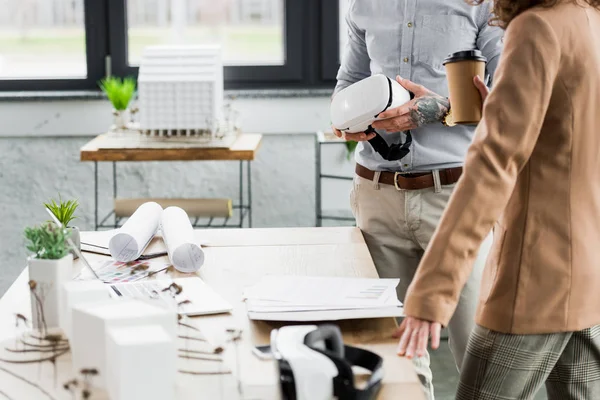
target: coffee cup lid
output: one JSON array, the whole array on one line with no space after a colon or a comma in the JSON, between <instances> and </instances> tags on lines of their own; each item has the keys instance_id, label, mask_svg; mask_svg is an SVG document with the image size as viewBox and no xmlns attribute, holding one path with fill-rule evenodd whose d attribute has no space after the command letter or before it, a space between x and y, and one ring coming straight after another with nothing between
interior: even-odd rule
<instances>
[{"instance_id":1,"label":"coffee cup lid","mask_svg":"<svg viewBox=\"0 0 600 400\"><path fill-rule=\"evenodd\" d=\"M487 58L484 56L480 50L469 50L465 51L461 51L451 54L444 60L443 64L458 62L463 61L480 61L487 62Z\"/></svg>"}]
</instances>

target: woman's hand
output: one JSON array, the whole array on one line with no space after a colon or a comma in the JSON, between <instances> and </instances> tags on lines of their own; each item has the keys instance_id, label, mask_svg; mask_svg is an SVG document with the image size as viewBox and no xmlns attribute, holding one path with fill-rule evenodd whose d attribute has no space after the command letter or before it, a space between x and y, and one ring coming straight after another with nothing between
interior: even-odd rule
<instances>
[{"instance_id":1,"label":"woman's hand","mask_svg":"<svg viewBox=\"0 0 600 400\"><path fill-rule=\"evenodd\" d=\"M412 317L406 317L400 326L394 334L394 338L400 338L397 350L398 355L408 357L406 358L420 357L424 356L426 352L429 339L431 336L431 347L436 350L440 345L441 324L439 323L422 320Z\"/></svg>"}]
</instances>

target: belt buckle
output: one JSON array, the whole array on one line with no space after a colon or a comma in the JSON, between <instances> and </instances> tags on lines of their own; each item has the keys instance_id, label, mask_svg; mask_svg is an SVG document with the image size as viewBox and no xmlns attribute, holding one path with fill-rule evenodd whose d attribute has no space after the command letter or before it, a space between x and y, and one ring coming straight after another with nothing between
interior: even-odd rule
<instances>
[{"instance_id":1,"label":"belt buckle","mask_svg":"<svg viewBox=\"0 0 600 400\"><path fill-rule=\"evenodd\" d=\"M394 185L397 191L401 191L403 190L400 186L399 188L397 177L401 175L400 174L399 172L395 172L394 175Z\"/></svg>"}]
</instances>

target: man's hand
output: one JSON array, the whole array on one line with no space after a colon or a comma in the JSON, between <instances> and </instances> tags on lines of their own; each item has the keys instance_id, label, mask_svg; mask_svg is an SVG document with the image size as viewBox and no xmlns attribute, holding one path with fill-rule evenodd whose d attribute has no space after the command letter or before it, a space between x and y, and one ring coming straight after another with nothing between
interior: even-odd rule
<instances>
[{"instance_id":1,"label":"man's hand","mask_svg":"<svg viewBox=\"0 0 600 400\"><path fill-rule=\"evenodd\" d=\"M415 98L406 104L396 108L385 111L377 117L381 119L372 124L373 128L384 130L388 132L400 132L418 128L431 123L441 122L447 113L450 107L449 100L431 91L420 85L414 83L407 79L403 79L399 75L396 79L403 87L414 94Z\"/></svg>"},{"instance_id":2,"label":"man's hand","mask_svg":"<svg viewBox=\"0 0 600 400\"><path fill-rule=\"evenodd\" d=\"M332 127L333 132L338 138L342 138L348 141L356 141L354 142L367 141L373 139L376 135L375 133L371 133L367 134L363 133L350 133L342 132L337 129L333 126Z\"/></svg>"},{"instance_id":3,"label":"man's hand","mask_svg":"<svg viewBox=\"0 0 600 400\"><path fill-rule=\"evenodd\" d=\"M479 91L482 98L482 103L486 103L485 102L490 92L489 88L487 87L481 78L477 75L474 79L474 83L476 87Z\"/></svg>"},{"instance_id":4,"label":"man's hand","mask_svg":"<svg viewBox=\"0 0 600 400\"><path fill-rule=\"evenodd\" d=\"M436 350L440 345L441 324L418 319L413 317L406 317L400 326L394 334L394 338L400 338L399 344L397 350L398 355L408 357L406 358L420 357L425 355L429 338L431 335L431 347Z\"/></svg>"}]
</instances>

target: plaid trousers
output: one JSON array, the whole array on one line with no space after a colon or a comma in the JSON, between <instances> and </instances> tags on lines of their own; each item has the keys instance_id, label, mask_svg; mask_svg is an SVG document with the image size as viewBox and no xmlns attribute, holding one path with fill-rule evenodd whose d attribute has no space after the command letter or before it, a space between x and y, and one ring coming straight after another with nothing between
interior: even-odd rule
<instances>
[{"instance_id":1,"label":"plaid trousers","mask_svg":"<svg viewBox=\"0 0 600 400\"><path fill-rule=\"evenodd\" d=\"M470 337L462 367L456 400L531 400L545 382L549 400L600 400L600 325L582 331L550 334L524 335L503 334L479 326L475 327Z\"/></svg>"}]
</instances>

